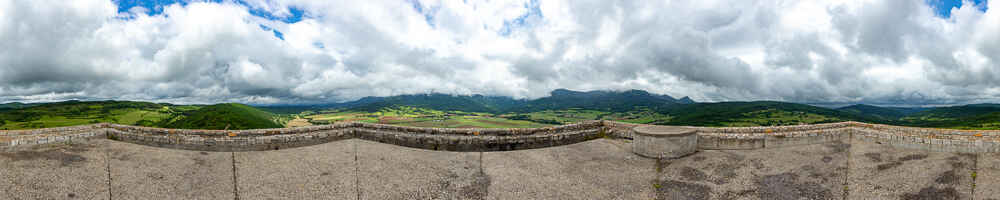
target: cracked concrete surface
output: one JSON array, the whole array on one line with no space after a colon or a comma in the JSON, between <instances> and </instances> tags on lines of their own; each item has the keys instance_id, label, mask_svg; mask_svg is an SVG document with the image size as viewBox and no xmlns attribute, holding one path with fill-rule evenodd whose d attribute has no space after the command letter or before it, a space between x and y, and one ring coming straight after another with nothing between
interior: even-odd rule
<instances>
[{"instance_id":1,"label":"cracked concrete surface","mask_svg":"<svg viewBox=\"0 0 1000 200\"><path fill-rule=\"evenodd\" d=\"M0 195L0 199L110 199L109 194L106 152L102 149L114 142L104 140L97 140L82 144L51 144L33 147L33 149L15 152L0 152Z\"/></svg>"},{"instance_id":2,"label":"cracked concrete surface","mask_svg":"<svg viewBox=\"0 0 1000 200\"><path fill-rule=\"evenodd\" d=\"M852 155L849 187L851 192L850 199L971 199L972 183L971 175L974 163L975 155L969 154L920 151L896 148L885 144L859 142L854 144L851 150Z\"/></svg>"},{"instance_id":3,"label":"cracked concrete surface","mask_svg":"<svg viewBox=\"0 0 1000 200\"><path fill-rule=\"evenodd\" d=\"M659 160L640 157L631 153L629 140L599 139L560 147L500 152L451 152L416 149L353 139L311 146L273 151L243 152L207 152L165 149L107 140L95 140L85 143L43 145L20 151L0 153L0 199L233 199L238 195L240 199L846 199L998 199L1000 191L1000 155L931 152L896 148L886 145L846 140L830 143L755 150L704 150L679 159Z\"/></svg>"}]
</instances>

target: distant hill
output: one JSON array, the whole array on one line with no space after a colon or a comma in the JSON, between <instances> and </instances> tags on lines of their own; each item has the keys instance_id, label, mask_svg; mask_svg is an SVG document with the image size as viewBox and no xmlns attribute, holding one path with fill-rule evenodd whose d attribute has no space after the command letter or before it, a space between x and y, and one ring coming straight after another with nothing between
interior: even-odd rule
<instances>
[{"instance_id":1,"label":"distant hill","mask_svg":"<svg viewBox=\"0 0 1000 200\"><path fill-rule=\"evenodd\" d=\"M384 108L403 106L448 111L483 112L492 113L501 112L510 106L517 105L521 102L509 97L493 97L478 95L459 95L437 94L415 94L413 95L401 95L381 98L377 100L373 97L361 100L371 101L366 103L354 102L349 102L349 104L357 105L349 109L353 110L371 112L376 112Z\"/></svg>"},{"instance_id":2,"label":"distant hill","mask_svg":"<svg viewBox=\"0 0 1000 200\"><path fill-rule=\"evenodd\" d=\"M912 114L900 119L896 124L912 126L950 128L971 129L1000 129L1000 104L971 104L969 105L942 107L934 108Z\"/></svg>"},{"instance_id":3,"label":"distant hill","mask_svg":"<svg viewBox=\"0 0 1000 200\"><path fill-rule=\"evenodd\" d=\"M712 126L764 126L809 124L848 121L856 121L909 126L966 129L1000 129L1000 104L982 104L929 108L884 107L860 104L833 109L795 103L768 101L742 102L698 103L688 98L675 99L669 96L653 94L640 90L616 91L595 91L583 92L560 89L552 91L550 96L532 100L524 100L505 97L473 95L422 94L385 97L368 97L355 101L320 105L251 107L243 104L193 105L176 105L161 103L122 101L71 101L30 104L14 103L0 104L0 129L26 129L69 126L105 122L140 126L197 129L248 129L281 127L284 122L305 111L312 114L347 113L356 118L368 117L368 113L395 113L394 117L408 118L410 114L442 116L448 115L469 116L480 116L473 113L448 113L453 111L487 113L481 116L497 116L511 120L526 120L540 123L559 124L588 120L602 119L671 125Z\"/></svg>"},{"instance_id":4,"label":"distant hill","mask_svg":"<svg viewBox=\"0 0 1000 200\"><path fill-rule=\"evenodd\" d=\"M197 106L180 106L169 104L162 104L146 102L118 101L66 101L62 102L31 104L32 105L14 109L0 110L0 129L28 129L67 126L79 125L106 122L130 125L154 126L162 121L168 121L177 116L181 116L184 112L197 109Z\"/></svg>"},{"instance_id":5,"label":"distant hill","mask_svg":"<svg viewBox=\"0 0 1000 200\"><path fill-rule=\"evenodd\" d=\"M0 111L5 110L9 110L18 109L36 106L40 104L28 104L17 102L14 102L10 103L0 104Z\"/></svg>"},{"instance_id":6,"label":"distant hill","mask_svg":"<svg viewBox=\"0 0 1000 200\"><path fill-rule=\"evenodd\" d=\"M914 113L912 117L923 117L946 118L958 118L969 117L986 114L997 112L1000 112L1000 104L972 104L968 105L956 106L943 107L939 107L925 110L925 111Z\"/></svg>"},{"instance_id":7,"label":"distant hill","mask_svg":"<svg viewBox=\"0 0 1000 200\"><path fill-rule=\"evenodd\" d=\"M612 91L592 91L584 92L561 89L551 91L550 96L532 100L522 100L498 96L470 95L426 94L402 95L387 97L367 97L357 101L348 102L328 106L346 108L350 110L374 112L386 107L405 106L447 111L481 112L488 113L531 112L547 110L556 110L574 108L621 112L635 110L639 108L645 108L660 109L683 104L691 104L695 102L689 98L676 99L667 95L660 95L652 94L642 90Z\"/></svg>"},{"instance_id":8,"label":"distant hill","mask_svg":"<svg viewBox=\"0 0 1000 200\"><path fill-rule=\"evenodd\" d=\"M879 122L883 121L872 117L819 107L802 104L768 101L757 101L755 102L733 102L689 104L668 109L665 113L673 117L667 122L662 124L673 125L710 126L763 126L808 124L850 121Z\"/></svg>"},{"instance_id":9,"label":"distant hill","mask_svg":"<svg viewBox=\"0 0 1000 200\"><path fill-rule=\"evenodd\" d=\"M677 103L684 104L692 104L697 103L689 97L686 96L682 98L677 100Z\"/></svg>"},{"instance_id":10,"label":"distant hill","mask_svg":"<svg viewBox=\"0 0 1000 200\"><path fill-rule=\"evenodd\" d=\"M558 89L551 92L550 96L537 99L528 102L528 105L516 109L513 111L528 112L547 110L558 110L572 108L588 109L606 111L622 112L634 110L637 108L644 108L661 109L682 104L689 104L693 102L688 98L682 102L667 95L660 95L652 94L642 90L612 91L594 91L582 92L563 89Z\"/></svg>"},{"instance_id":11,"label":"distant hill","mask_svg":"<svg viewBox=\"0 0 1000 200\"><path fill-rule=\"evenodd\" d=\"M866 115L877 118L885 120L897 120L904 117L923 111L927 110L930 108L908 107L882 107L863 104L857 104L840 108L836 110L862 115Z\"/></svg>"},{"instance_id":12,"label":"distant hill","mask_svg":"<svg viewBox=\"0 0 1000 200\"><path fill-rule=\"evenodd\" d=\"M227 103L225 104L219 104L202 107L179 120L168 123L163 127L171 128L194 129L205 129L222 130L227 129L231 130L246 129L279 128L284 127L275 121L276 116L272 113L268 112L246 105L234 103Z\"/></svg>"}]
</instances>

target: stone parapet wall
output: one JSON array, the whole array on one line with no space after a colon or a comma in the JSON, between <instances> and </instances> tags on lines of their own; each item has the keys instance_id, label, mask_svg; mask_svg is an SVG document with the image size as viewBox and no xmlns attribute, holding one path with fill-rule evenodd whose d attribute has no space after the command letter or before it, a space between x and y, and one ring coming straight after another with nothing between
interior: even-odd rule
<instances>
[{"instance_id":1,"label":"stone parapet wall","mask_svg":"<svg viewBox=\"0 0 1000 200\"><path fill-rule=\"evenodd\" d=\"M853 135L853 139L882 144L886 144L898 147L931 151L946 152L979 153L989 153L1000 152L1000 140L988 138L966 137L928 137L927 135L915 134L899 134L881 129L874 129L862 127L852 127Z\"/></svg>"},{"instance_id":2,"label":"stone parapet wall","mask_svg":"<svg viewBox=\"0 0 1000 200\"><path fill-rule=\"evenodd\" d=\"M747 133L732 132L728 133L716 132L699 132L699 148L704 149L727 150L753 149L770 148L778 148L790 146L814 144L830 142L846 138L849 134L849 127L837 127L839 128L819 129L790 129L799 131L782 132L760 133L751 132ZM757 129L747 129L751 131Z\"/></svg>"},{"instance_id":3,"label":"stone parapet wall","mask_svg":"<svg viewBox=\"0 0 1000 200\"><path fill-rule=\"evenodd\" d=\"M671 126L640 126L633 129L632 152L641 156L660 159L662 158L671 159L683 157L697 152L698 148L698 140L697 130L689 127Z\"/></svg>"},{"instance_id":4,"label":"stone parapet wall","mask_svg":"<svg viewBox=\"0 0 1000 200\"><path fill-rule=\"evenodd\" d=\"M253 135L249 134L241 135L235 133L231 135L214 135L210 136L194 134L149 132L130 132L129 129L107 128L106 133L109 139L138 144L168 148L205 151L249 151L274 150L313 145L339 140L353 138L353 128L332 128L322 129L318 128L310 131L297 130L293 133L289 132L269 135Z\"/></svg>"},{"instance_id":5,"label":"stone parapet wall","mask_svg":"<svg viewBox=\"0 0 1000 200\"><path fill-rule=\"evenodd\" d=\"M90 130L83 130L72 132L64 132L63 134L53 135L46 135L32 136L8 138L9 137L0 137L0 151L9 150L15 150L20 147L54 143L64 143L83 142L97 138L103 138L105 135L105 131L98 129L92 129Z\"/></svg>"},{"instance_id":6,"label":"stone parapet wall","mask_svg":"<svg viewBox=\"0 0 1000 200\"><path fill-rule=\"evenodd\" d=\"M958 130L952 129L930 128L910 127L875 124L852 122L854 127L862 127L868 129L880 131L892 134L919 137L927 137L939 139L968 140L1000 140L1000 130Z\"/></svg>"},{"instance_id":7,"label":"stone parapet wall","mask_svg":"<svg viewBox=\"0 0 1000 200\"><path fill-rule=\"evenodd\" d=\"M286 135L292 135L320 131L335 130L351 128L357 127L357 123L334 123L336 124L301 127L289 128L259 129L241 130L209 130L187 129L172 129L134 126L114 124L106 124L101 128L108 128L126 132L143 134L148 135L183 135L207 137L250 137L263 136Z\"/></svg>"},{"instance_id":8,"label":"stone parapet wall","mask_svg":"<svg viewBox=\"0 0 1000 200\"><path fill-rule=\"evenodd\" d=\"M47 128L24 130L0 130L0 137L9 136L30 136L52 134L70 133L74 132L85 131L103 127L107 125L107 123L99 123L95 124L72 126L63 127Z\"/></svg>"},{"instance_id":9,"label":"stone parapet wall","mask_svg":"<svg viewBox=\"0 0 1000 200\"><path fill-rule=\"evenodd\" d=\"M603 125L602 121L594 120L571 124L539 128L432 128L390 125L367 123L354 123L354 126L360 129L371 130L401 132L416 134L445 135L476 136L514 136L537 135L547 135L565 132L570 132L586 130L600 129Z\"/></svg>"},{"instance_id":10,"label":"stone parapet wall","mask_svg":"<svg viewBox=\"0 0 1000 200\"><path fill-rule=\"evenodd\" d=\"M699 149L735 150L747 149L775 148L831 142L852 137L864 141L883 143L905 148L950 152L966 152L973 153L1000 152L1000 131L957 130L949 129L907 127L855 122L843 122L828 124L766 127L735 127L719 128L699 127Z\"/></svg>"},{"instance_id":11,"label":"stone parapet wall","mask_svg":"<svg viewBox=\"0 0 1000 200\"><path fill-rule=\"evenodd\" d=\"M0 131L0 151L5 151L16 150L22 147L54 143L82 142L92 139L105 137L105 130L102 128L108 124L97 124L76 126L40 129L28 130L20 130Z\"/></svg>"},{"instance_id":12,"label":"stone parapet wall","mask_svg":"<svg viewBox=\"0 0 1000 200\"><path fill-rule=\"evenodd\" d=\"M311 145L344 139L355 138L416 148L451 151L501 151L549 147L575 143L603 137L632 139L635 133L634 128L648 125L608 121L587 121L574 124L540 128L427 128L351 122L306 127L246 130L196 130L153 128L103 123L90 125L30 130L0 131L0 151L17 147L51 143L83 141L95 138L106 138L139 144L171 148L207 151L247 151L280 149ZM1000 152L1000 131L975 131L906 127L854 122L842 122L828 124L761 127L686 127L697 130L697 149L737 150L746 149L777 148L831 142L849 138L890 144L909 148L955 152Z\"/></svg>"},{"instance_id":13,"label":"stone parapet wall","mask_svg":"<svg viewBox=\"0 0 1000 200\"><path fill-rule=\"evenodd\" d=\"M573 124L540 128L433 128L413 127L366 123L356 123L353 132L353 137L376 142L423 149L453 151L502 151L528 149L550 147L576 143L603 137L603 123L599 121L589 121Z\"/></svg>"},{"instance_id":14,"label":"stone parapet wall","mask_svg":"<svg viewBox=\"0 0 1000 200\"><path fill-rule=\"evenodd\" d=\"M644 125L646 124L638 124L622 122L610 121L602 121L602 125L607 135L611 137L619 138L632 139L634 132L633 128Z\"/></svg>"},{"instance_id":15,"label":"stone parapet wall","mask_svg":"<svg viewBox=\"0 0 1000 200\"><path fill-rule=\"evenodd\" d=\"M478 136L470 135L422 134L413 134L405 132L358 128L354 130L356 138L383 143L416 148L435 150L458 151L503 151L529 149L566 145L585 141L602 137L600 128L577 130L568 130L560 132L554 132L546 134L538 134L511 136L483 135Z\"/></svg>"},{"instance_id":16,"label":"stone parapet wall","mask_svg":"<svg viewBox=\"0 0 1000 200\"><path fill-rule=\"evenodd\" d=\"M806 125L776 126L741 127L697 127L701 133L726 133L749 134L759 134L783 132L799 132L817 130L824 130L849 127L858 124L857 122L839 122L837 123L816 124Z\"/></svg>"},{"instance_id":17,"label":"stone parapet wall","mask_svg":"<svg viewBox=\"0 0 1000 200\"><path fill-rule=\"evenodd\" d=\"M345 139L356 138L403 146L434 150L459 151L502 151L549 147L576 143L603 137L602 121L588 121L582 123L540 128L428 128L352 122L327 125L289 128L241 130L198 130L157 128L110 124L98 125L96 130L109 139L138 144L169 148L206 151L245 151L272 150L312 145Z\"/></svg>"}]
</instances>

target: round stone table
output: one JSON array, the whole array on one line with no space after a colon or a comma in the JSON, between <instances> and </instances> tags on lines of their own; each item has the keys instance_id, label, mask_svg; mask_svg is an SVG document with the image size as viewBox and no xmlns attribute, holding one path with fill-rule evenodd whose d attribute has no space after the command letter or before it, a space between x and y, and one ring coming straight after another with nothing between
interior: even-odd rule
<instances>
[{"instance_id":1,"label":"round stone table","mask_svg":"<svg viewBox=\"0 0 1000 200\"><path fill-rule=\"evenodd\" d=\"M641 126L633 128L634 132L633 139L633 152L641 156L653 158L677 158L694 153L697 149L697 137L696 130L689 128L673 126L658 126L651 125L647 126Z\"/></svg>"}]
</instances>

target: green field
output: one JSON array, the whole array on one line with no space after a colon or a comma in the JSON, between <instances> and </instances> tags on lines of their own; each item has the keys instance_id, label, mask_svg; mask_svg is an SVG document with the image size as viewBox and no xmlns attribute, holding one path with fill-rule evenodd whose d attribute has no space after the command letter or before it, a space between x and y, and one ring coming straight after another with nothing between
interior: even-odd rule
<instances>
[{"instance_id":1,"label":"green field","mask_svg":"<svg viewBox=\"0 0 1000 200\"><path fill-rule=\"evenodd\" d=\"M628 110L576 108L544 109L521 112L482 112L477 110L497 110L495 106L456 106L468 110L440 110L418 106L425 104L448 108L436 100L461 97L436 96L415 96L416 106L387 104L369 105L357 108L318 108L296 107L292 109L277 107L259 108L241 104L189 105L178 105L143 102L115 101L97 101L87 102L75 101L29 104L7 103L0 110L0 129L10 130L70 126L105 122L139 126L196 129L244 129L292 127L352 121L422 127L469 128L528 128L560 125L592 120L607 120L645 124L718 127L773 126L827 123L846 121L855 121L907 126L959 129L994 130L1000 129L1000 104L976 104L959 106L928 108L881 107L865 105L856 105L835 109L793 103L769 101L674 104L670 106L653 106L637 105ZM491 101L486 97L462 97L469 101L444 101L453 103L484 101ZM496 105L510 107L519 102L507 102L512 104ZM624 104L607 104L617 108ZM589 106L605 105L600 103L593 103Z\"/></svg>"},{"instance_id":2,"label":"green field","mask_svg":"<svg viewBox=\"0 0 1000 200\"><path fill-rule=\"evenodd\" d=\"M105 122L132 125L155 126L161 122L183 118L183 113L198 109L198 106L178 106L167 104L159 104L143 102L110 101L92 102L78 102L72 101L39 105L32 107L0 112L0 129L11 130L56 127L80 125Z\"/></svg>"},{"instance_id":3,"label":"green field","mask_svg":"<svg viewBox=\"0 0 1000 200\"><path fill-rule=\"evenodd\" d=\"M10 109L0 112L0 129L5 130L33 129L42 128L72 126L106 122L120 124L153 127L185 128L200 129L227 129L275 128L288 121L294 116L272 114L241 104L218 104L209 106L161 104L145 102L113 101L94 101L90 102L72 101L42 104L16 109Z\"/></svg>"},{"instance_id":4,"label":"green field","mask_svg":"<svg viewBox=\"0 0 1000 200\"><path fill-rule=\"evenodd\" d=\"M304 118L308 119L311 124L322 124L353 121L375 123L389 124L405 126L426 127L457 128L533 128L538 127L551 126L551 124L545 124L522 120L513 120L492 116L491 114L483 113L451 111L440 111L436 110L403 106L385 107L375 112L351 111L332 111L322 112L318 114L310 113L305 113Z\"/></svg>"},{"instance_id":5,"label":"green field","mask_svg":"<svg viewBox=\"0 0 1000 200\"><path fill-rule=\"evenodd\" d=\"M218 104L203 107L188 114L182 119L173 121L165 124L162 126L168 128L193 129L235 130L246 129L279 128L284 127L283 121L287 122L289 118L278 115L255 108L247 105L232 103Z\"/></svg>"}]
</instances>

